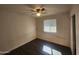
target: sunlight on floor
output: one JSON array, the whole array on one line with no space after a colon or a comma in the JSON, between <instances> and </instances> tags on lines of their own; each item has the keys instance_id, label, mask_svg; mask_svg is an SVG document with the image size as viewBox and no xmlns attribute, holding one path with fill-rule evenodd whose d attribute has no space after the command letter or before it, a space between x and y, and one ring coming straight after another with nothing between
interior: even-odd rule
<instances>
[{"instance_id":1,"label":"sunlight on floor","mask_svg":"<svg viewBox=\"0 0 79 59\"><path fill-rule=\"evenodd\" d=\"M51 47L44 45L43 47L43 51L51 55L62 55L62 53L61 52L51 48Z\"/></svg>"},{"instance_id":2,"label":"sunlight on floor","mask_svg":"<svg viewBox=\"0 0 79 59\"><path fill-rule=\"evenodd\" d=\"M62 53L61 52L54 49L52 49L53 55L62 55Z\"/></svg>"},{"instance_id":3,"label":"sunlight on floor","mask_svg":"<svg viewBox=\"0 0 79 59\"><path fill-rule=\"evenodd\" d=\"M45 45L43 47L43 51L49 54L52 54L51 49L51 48Z\"/></svg>"}]
</instances>

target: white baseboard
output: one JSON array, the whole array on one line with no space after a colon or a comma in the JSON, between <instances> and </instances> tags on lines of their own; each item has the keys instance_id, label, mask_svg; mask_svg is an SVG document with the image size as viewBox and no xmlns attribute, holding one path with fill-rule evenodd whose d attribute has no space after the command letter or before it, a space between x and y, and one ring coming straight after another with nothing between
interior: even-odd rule
<instances>
[{"instance_id":1,"label":"white baseboard","mask_svg":"<svg viewBox=\"0 0 79 59\"><path fill-rule=\"evenodd\" d=\"M27 42L23 43L15 47L14 47L7 51L0 51L0 55L3 55L10 52L15 49L25 44L27 44L25 43ZM27 43L31 41L33 40L28 41Z\"/></svg>"},{"instance_id":2,"label":"white baseboard","mask_svg":"<svg viewBox=\"0 0 79 59\"><path fill-rule=\"evenodd\" d=\"M3 55L10 52L11 51L0 51L0 55Z\"/></svg>"}]
</instances>

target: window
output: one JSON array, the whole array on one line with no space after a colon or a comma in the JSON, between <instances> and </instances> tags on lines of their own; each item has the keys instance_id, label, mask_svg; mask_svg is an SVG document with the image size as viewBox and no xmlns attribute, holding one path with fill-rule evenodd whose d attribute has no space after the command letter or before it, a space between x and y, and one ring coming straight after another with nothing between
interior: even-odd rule
<instances>
[{"instance_id":1,"label":"window","mask_svg":"<svg viewBox=\"0 0 79 59\"><path fill-rule=\"evenodd\" d=\"M52 19L54 20L44 20L44 32L52 32L56 33L57 32L56 27L56 19Z\"/></svg>"}]
</instances>

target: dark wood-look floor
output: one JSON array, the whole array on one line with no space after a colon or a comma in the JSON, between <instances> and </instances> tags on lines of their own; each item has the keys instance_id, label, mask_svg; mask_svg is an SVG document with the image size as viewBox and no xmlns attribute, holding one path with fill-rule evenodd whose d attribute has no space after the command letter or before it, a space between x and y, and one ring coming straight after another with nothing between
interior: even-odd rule
<instances>
[{"instance_id":1,"label":"dark wood-look floor","mask_svg":"<svg viewBox=\"0 0 79 59\"><path fill-rule=\"evenodd\" d=\"M28 43L27 43L24 45L14 50L9 53L5 54L6 55L49 55L49 54L43 51L43 46L46 46L51 47L51 48L61 52L63 56L64 55L71 55L71 49L68 47L63 46L53 43L43 40L39 39L36 39L32 41Z\"/></svg>"}]
</instances>

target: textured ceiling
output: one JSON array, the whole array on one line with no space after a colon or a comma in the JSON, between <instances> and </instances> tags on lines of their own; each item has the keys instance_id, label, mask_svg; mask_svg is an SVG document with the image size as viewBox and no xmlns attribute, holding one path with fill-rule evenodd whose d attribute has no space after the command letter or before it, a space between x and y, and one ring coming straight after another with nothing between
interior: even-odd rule
<instances>
[{"instance_id":1,"label":"textured ceiling","mask_svg":"<svg viewBox=\"0 0 79 59\"><path fill-rule=\"evenodd\" d=\"M37 4L39 5L31 4L30 5L28 4L24 5L0 5L0 11L13 12L23 14L29 15L34 17L38 17L37 16L33 14L32 9L38 7L42 6L43 7L46 9L46 13L41 16L44 16L51 15L60 13L67 12L70 10L71 6L72 5L65 5L61 4L63 5L58 4L60 5L56 4L58 5L48 4L42 4L44 5Z\"/></svg>"}]
</instances>

